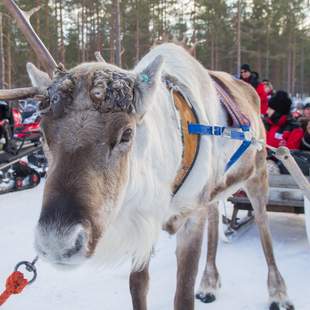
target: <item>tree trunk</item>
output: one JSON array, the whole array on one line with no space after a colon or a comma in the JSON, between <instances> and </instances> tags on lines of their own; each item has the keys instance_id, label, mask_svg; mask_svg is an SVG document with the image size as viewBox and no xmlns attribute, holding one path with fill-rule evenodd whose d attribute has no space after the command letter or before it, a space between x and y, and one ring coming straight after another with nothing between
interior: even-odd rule
<instances>
[{"instance_id":1,"label":"tree trunk","mask_svg":"<svg viewBox=\"0 0 310 310\"><path fill-rule=\"evenodd\" d=\"M166 30L164 26L164 0L161 0L160 3L160 34L163 36L167 34L165 32Z\"/></svg>"},{"instance_id":2,"label":"tree trunk","mask_svg":"<svg viewBox=\"0 0 310 310\"><path fill-rule=\"evenodd\" d=\"M51 45L50 44L50 31L49 14L49 2L50 1L46 0L45 7L45 35L47 39L44 41L46 41L45 44L48 50L50 50Z\"/></svg>"},{"instance_id":3,"label":"tree trunk","mask_svg":"<svg viewBox=\"0 0 310 310\"><path fill-rule=\"evenodd\" d=\"M96 39L97 45L96 49L100 52L102 51L103 45L103 39L102 41L103 35L101 33L101 29L100 29L101 24L100 19L100 7L98 1L96 1L96 8L95 6L96 12L96 29L97 37Z\"/></svg>"},{"instance_id":4,"label":"tree trunk","mask_svg":"<svg viewBox=\"0 0 310 310\"><path fill-rule=\"evenodd\" d=\"M140 25L139 8L139 0L136 0L136 33L136 39L135 37L136 45L136 53L135 58L136 64L139 60L140 56Z\"/></svg>"},{"instance_id":5,"label":"tree trunk","mask_svg":"<svg viewBox=\"0 0 310 310\"><path fill-rule=\"evenodd\" d=\"M291 33L289 33L288 43L287 58L287 90L290 95L291 91L291 87L292 83L291 84L292 72L292 50L291 41L292 43L291 37Z\"/></svg>"},{"instance_id":6,"label":"tree trunk","mask_svg":"<svg viewBox=\"0 0 310 310\"><path fill-rule=\"evenodd\" d=\"M114 14L112 10L111 17L111 25L109 45L110 53L110 63L113 64L115 63L115 31Z\"/></svg>"},{"instance_id":7,"label":"tree trunk","mask_svg":"<svg viewBox=\"0 0 310 310\"><path fill-rule=\"evenodd\" d=\"M294 96L295 93L295 89L296 75L296 47L297 41L296 43L296 38L294 38L294 43L292 47L292 66L291 73L292 71L291 82L291 92Z\"/></svg>"},{"instance_id":8,"label":"tree trunk","mask_svg":"<svg viewBox=\"0 0 310 310\"><path fill-rule=\"evenodd\" d=\"M85 49L85 0L82 0L82 4L81 19L81 61L84 62L85 62L86 58Z\"/></svg>"},{"instance_id":9,"label":"tree trunk","mask_svg":"<svg viewBox=\"0 0 310 310\"><path fill-rule=\"evenodd\" d=\"M241 58L241 0L238 0L237 13L237 70L236 72L238 77L240 76Z\"/></svg>"},{"instance_id":10,"label":"tree trunk","mask_svg":"<svg viewBox=\"0 0 310 310\"><path fill-rule=\"evenodd\" d=\"M11 32L12 31L8 30L6 36L6 74L6 80L8 88L11 88L12 82L12 62L11 43Z\"/></svg>"},{"instance_id":11,"label":"tree trunk","mask_svg":"<svg viewBox=\"0 0 310 310\"><path fill-rule=\"evenodd\" d=\"M121 66L121 46L120 27L120 7L119 0L113 0L113 11L115 26L115 63L117 66Z\"/></svg>"},{"instance_id":12,"label":"tree trunk","mask_svg":"<svg viewBox=\"0 0 310 310\"><path fill-rule=\"evenodd\" d=\"M5 69L4 56L3 39L3 16L1 12L0 14L0 87L1 89L4 88L5 82Z\"/></svg>"},{"instance_id":13,"label":"tree trunk","mask_svg":"<svg viewBox=\"0 0 310 310\"><path fill-rule=\"evenodd\" d=\"M56 49L57 59L60 59L59 50L59 14L58 1L60 0L55 0L54 7L55 13L56 29Z\"/></svg>"},{"instance_id":14,"label":"tree trunk","mask_svg":"<svg viewBox=\"0 0 310 310\"><path fill-rule=\"evenodd\" d=\"M215 33L214 46L214 58L215 70L219 70L219 63L218 48L218 43L216 32L213 33Z\"/></svg>"},{"instance_id":15,"label":"tree trunk","mask_svg":"<svg viewBox=\"0 0 310 310\"><path fill-rule=\"evenodd\" d=\"M65 54L64 37L63 20L63 5L61 0L59 2L59 18L60 36L60 62L63 64L65 64Z\"/></svg>"},{"instance_id":16,"label":"tree trunk","mask_svg":"<svg viewBox=\"0 0 310 310\"><path fill-rule=\"evenodd\" d=\"M300 91L302 97L304 93L304 84L305 68L305 57L303 41L302 42L301 48L300 65Z\"/></svg>"},{"instance_id":17,"label":"tree trunk","mask_svg":"<svg viewBox=\"0 0 310 310\"><path fill-rule=\"evenodd\" d=\"M85 5L85 57L86 61L88 61L90 57L90 51L92 47L92 24L90 18L90 10L89 6L90 4L86 2Z\"/></svg>"},{"instance_id":18,"label":"tree trunk","mask_svg":"<svg viewBox=\"0 0 310 310\"><path fill-rule=\"evenodd\" d=\"M265 59L265 76L268 80L269 79L270 71L270 38L270 27L269 22L268 20L267 26L266 43L266 47L265 52L266 50Z\"/></svg>"},{"instance_id":19,"label":"tree trunk","mask_svg":"<svg viewBox=\"0 0 310 310\"><path fill-rule=\"evenodd\" d=\"M214 52L214 33L212 33L211 36L211 70L214 70L215 68Z\"/></svg>"},{"instance_id":20,"label":"tree trunk","mask_svg":"<svg viewBox=\"0 0 310 310\"><path fill-rule=\"evenodd\" d=\"M260 78L264 78L262 76L262 53L260 49L257 49L257 62L256 69L260 76Z\"/></svg>"},{"instance_id":21,"label":"tree trunk","mask_svg":"<svg viewBox=\"0 0 310 310\"><path fill-rule=\"evenodd\" d=\"M36 32L39 37L40 37L40 17L39 12L36 12L35 15L35 27L34 27ZM35 63L38 68L40 68L40 62L38 58L39 57L35 57ZM40 2L40 0L36 0L35 5L35 7L39 7L40 5L41 0Z\"/></svg>"},{"instance_id":22,"label":"tree trunk","mask_svg":"<svg viewBox=\"0 0 310 310\"><path fill-rule=\"evenodd\" d=\"M89 55L89 51L91 47L91 26L89 10L89 4L86 0L85 5L85 16L84 20L85 24L85 60L88 61L90 56Z\"/></svg>"}]
</instances>

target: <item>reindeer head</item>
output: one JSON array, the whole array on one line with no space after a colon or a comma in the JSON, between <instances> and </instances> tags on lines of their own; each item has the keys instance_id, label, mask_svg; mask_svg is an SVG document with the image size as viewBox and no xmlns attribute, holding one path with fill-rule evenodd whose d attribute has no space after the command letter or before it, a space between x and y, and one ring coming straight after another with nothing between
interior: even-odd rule
<instances>
[{"instance_id":1,"label":"reindeer head","mask_svg":"<svg viewBox=\"0 0 310 310\"><path fill-rule=\"evenodd\" d=\"M122 204L129 180L130 161L135 143L137 126L143 117L152 101L154 92L159 79L162 57L158 57L140 73L129 72L103 62L84 63L68 71L59 67L51 69L49 65L44 64L51 76L39 70L33 64L28 64L27 68L33 87L21 89L0 91L0 98L6 99L39 95L41 99L42 120L41 125L44 138L45 149L49 164L49 169L44 191L42 210L36 231L35 245L39 254L55 264L66 265L78 264L94 253L98 240L104 237L105 232L113 222ZM11 6L14 2L5 0L3 4ZM48 64L54 64L54 60L49 60ZM14 5L14 10L20 10Z\"/></svg>"}]
</instances>

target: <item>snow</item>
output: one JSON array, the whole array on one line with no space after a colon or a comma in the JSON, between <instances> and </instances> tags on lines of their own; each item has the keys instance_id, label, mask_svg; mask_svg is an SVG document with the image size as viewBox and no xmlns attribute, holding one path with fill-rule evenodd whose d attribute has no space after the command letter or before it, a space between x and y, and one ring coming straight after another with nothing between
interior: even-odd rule
<instances>
[{"instance_id":1,"label":"snow","mask_svg":"<svg viewBox=\"0 0 310 310\"><path fill-rule=\"evenodd\" d=\"M65 271L55 269L44 261L37 262L38 274L37 280L20 295L11 297L2 308L8 310L28 309L37 310L126 310L132 309L128 285L129 264L111 270L97 269L90 265L85 265L77 269ZM206 305L196 300L195 310L221 310L225 309L238 310L257 310L268 309L267 278L267 271L256 227L253 225L245 235L229 244L220 242L218 256L218 265L222 281L222 287L215 303ZM43 183L35 189L0 196L0 290L3 289L6 277L10 274L16 263L22 260L32 260L35 255L33 248L33 231L40 212L40 202L42 197ZM274 243L274 248L280 270L286 281L290 298L294 301L297 310L310 310L309 290L310 274L310 246L307 240L304 219L304 215L270 214L270 222ZM151 279L148 300L150 310L173 310L173 297L175 286L175 275L176 271L174 251L175 245L175 238L163 233L156 248L156 252L151 264ZM200 271L197 285L204 267L205 255L203 255L200 264ZM203 253L206 253L206 246L204 241Z\"/></svg>"}]
</instances>

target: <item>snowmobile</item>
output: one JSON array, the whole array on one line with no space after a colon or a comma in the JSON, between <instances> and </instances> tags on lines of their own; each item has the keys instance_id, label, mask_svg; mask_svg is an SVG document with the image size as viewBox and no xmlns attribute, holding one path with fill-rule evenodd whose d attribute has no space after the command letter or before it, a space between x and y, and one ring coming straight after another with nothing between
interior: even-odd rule
<instances>
[{"instance_id":1,"label":"snowmobile","mask_svg":"<svg viewBox=\"0 0 310 310\"><path fill-rule=\"evenodd\" d=\"M38 112L38 103L33 100L24 100L14 104L0 101L0 194L31 188L40 184L41 177L45 176L47 169L47 162L42 149L42 139L40 129L40 116Z\"/></svg>"}]
</instances>

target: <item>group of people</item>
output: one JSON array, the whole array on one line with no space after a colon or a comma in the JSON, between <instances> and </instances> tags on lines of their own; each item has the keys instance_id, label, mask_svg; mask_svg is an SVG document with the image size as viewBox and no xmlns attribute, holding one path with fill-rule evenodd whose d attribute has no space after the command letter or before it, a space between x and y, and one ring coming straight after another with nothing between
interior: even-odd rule
<instances>
[{"instance_id":1,"label":"group of people","mask_svg":"<svg viewBox=\"0 0 310 310\"><path fill-rule=\"evenodd\" d=\"M247 64L241 65L240 78L254 87L259 95L261 103L261 115L265 125L266 131L266 136L267 144L274 147L285 146L292 150L301 150L310 151L310 103L304 105L298 113L291 113L292 102L287 92L280 90L275 92L269 80L260 81L258 73L251 70L250 66Z\"/></svg>"}]
</instances>

